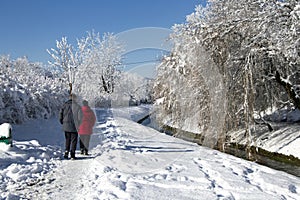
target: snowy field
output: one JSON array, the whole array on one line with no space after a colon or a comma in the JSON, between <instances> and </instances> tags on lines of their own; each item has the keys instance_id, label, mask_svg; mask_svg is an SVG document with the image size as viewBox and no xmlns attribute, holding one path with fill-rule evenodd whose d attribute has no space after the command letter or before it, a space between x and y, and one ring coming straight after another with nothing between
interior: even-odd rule
<instances>
[{"instance_id":1,"label":"snowy field","mask_svg":"<svg viewBox=\"0 0 300 200\"><path fill-rule=\"evenodd\" d=\"M64 144L64 136L57 119L30 121L22 125L13 127L14 146L8 151L0 151L0 199L7 199L179 199L231 199L300 199L300 178L295 176L247 161L213 150L163 134L135 122L150 111L147 107L113 110L97 110L98 122L94 130L91 143L90 156L77 155L78 160L62 160L62 155Z\"/></svg>"}]
</instances>

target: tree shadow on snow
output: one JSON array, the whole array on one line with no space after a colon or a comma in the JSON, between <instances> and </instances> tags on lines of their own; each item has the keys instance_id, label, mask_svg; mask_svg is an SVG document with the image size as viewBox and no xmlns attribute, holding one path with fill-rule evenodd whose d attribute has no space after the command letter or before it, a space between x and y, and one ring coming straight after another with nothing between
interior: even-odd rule
<instances>
[{"instance_id":1,"label":"tree shadow on snow","mask_svg":"<svg viewBox=\"0 0 300 200\"><path fill-rule=\"evenodd\" d=\"M182 148L172 147L156 147L146 146L142 146L126 145L124 150L126 150L136 152L151 152L166 153L189 152L193 152L194 150Z\"/></svg>"}]
</instances>

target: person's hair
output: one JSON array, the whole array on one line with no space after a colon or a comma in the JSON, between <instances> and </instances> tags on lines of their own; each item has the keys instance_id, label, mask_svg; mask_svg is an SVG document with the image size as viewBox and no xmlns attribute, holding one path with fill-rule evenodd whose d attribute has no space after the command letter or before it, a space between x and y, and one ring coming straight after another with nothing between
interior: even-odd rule
<instances>
[{"instance_id":1,"label":"person's hair","mask_svg":"<svg viewBox=\"0 0 300 200\"><path fill-rule=\"evenodd\" d=\"M88 101L87 100L83 100L82 102L83 106L88 106Z\"/></svg>"}]
</instances>

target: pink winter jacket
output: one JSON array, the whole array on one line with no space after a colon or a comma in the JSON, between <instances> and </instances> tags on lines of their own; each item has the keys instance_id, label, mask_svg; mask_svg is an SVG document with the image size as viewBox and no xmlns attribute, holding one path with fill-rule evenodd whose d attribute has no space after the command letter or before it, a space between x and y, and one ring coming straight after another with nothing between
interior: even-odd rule
<instances>
[{"instance_id":1,"label":"pink winter jacket","mask_svg":"<svg viewBox=\"0 0 300 200\"><path fill-rule=\"evenodd\" d=\"M91 135L93 132L93 126L94 126L96 121L96 117L94 113L89 106L82 106L82 108L83 116L81 126L80 124L78 134L83 135Z\"/></svg>"}]
</instances>

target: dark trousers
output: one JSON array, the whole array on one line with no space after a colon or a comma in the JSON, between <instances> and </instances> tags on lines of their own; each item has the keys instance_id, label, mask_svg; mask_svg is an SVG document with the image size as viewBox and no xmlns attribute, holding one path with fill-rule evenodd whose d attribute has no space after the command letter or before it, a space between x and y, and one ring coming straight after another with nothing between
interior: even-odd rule
<instances>
[{"instance_id":1,"label":"dark trousers","mask_svg":"<svg viewBox=\"0 0 300 200\"><path fill-rule=\"evenodd\" d=\"M80 135L80 149L84 151L84 152L88 152L90 139L91 137L91 135Z\"/></svg>"},{"instance_id":2,"label":"dark trousers","mask_svg":"<svg viewBox=\"0 0 300 200\"><path fill-rule=\"evenodd\" d=\"M78 141L78 133L76 132L65 132L65 151L67 152L71 152L71 157L75 157L76 146Z\"/></svg>"}]
</instances>

